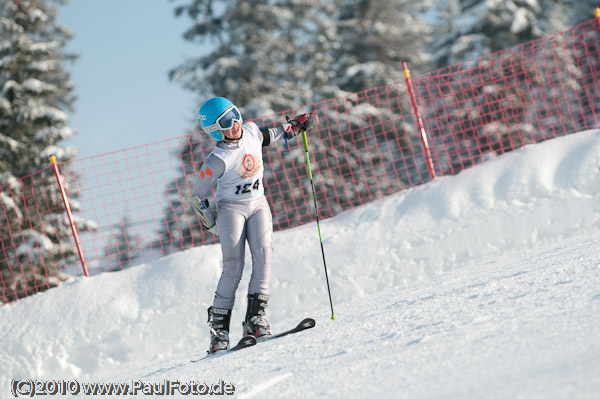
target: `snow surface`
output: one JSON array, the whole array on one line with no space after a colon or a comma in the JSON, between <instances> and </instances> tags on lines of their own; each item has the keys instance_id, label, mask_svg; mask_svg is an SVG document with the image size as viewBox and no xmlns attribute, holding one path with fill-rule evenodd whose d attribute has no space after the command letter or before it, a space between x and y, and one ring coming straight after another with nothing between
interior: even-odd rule
<instances>
[{"instance_id":1,"label":"snow surface","mask_svg":"<svg viewBox=\"0 0 600 399\"><path fill-rule=\"evenodd\" d=\"M222 357L190 363L203 356L209 343L206 315L220 271L220 248L214 245L194 248L126 271L73 279L60 287L0 308L0 397L7 397L12 378L66 379L84 382L162 382L166 379L212 383L222 380L235 385L235 397L278 398L450 398L597 398L600 387L600 131L583 132L526 147L450 177L445 177L322 221L321 227L337 320L331 320L317 231L315 223L276 233L269 318L275 331L295 325L303 316L314 316L318 322L316 328ZM232 337L239 340L249 271L248 264L232 319Z\"/></svg>"}]
</instances>

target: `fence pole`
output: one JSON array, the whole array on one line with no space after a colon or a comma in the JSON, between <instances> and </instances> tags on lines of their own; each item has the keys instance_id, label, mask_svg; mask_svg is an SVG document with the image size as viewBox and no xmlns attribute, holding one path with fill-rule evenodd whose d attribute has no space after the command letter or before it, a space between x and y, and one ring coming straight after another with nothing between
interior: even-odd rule
<instances>
[{"instance_id":1,"label":"fence pole","mask_svg":"<svg viewBox=\"0 0 600 399\"><path fill-rule=\"evenodd\" d=\"M416 100L410 76L410 71L407 66L407 62L402 62L405 77L409 95L415 114L418 126L421 134L420 136L422 144L424 148L425 155L428 168L432 179L435 179L436 175L426 133L420 114Z\"/></svg>"},{"instance_id":2,"label":"fence pole","mask_svg":"<svg viewBox=\"0 0 600 399\"><path fill-rule=\"evenodd\" d=\"M80 244L78 236L76 227L73 221L73 217L66 192L61 182L61 178L56 159L56 158L53 154L50 159L55 176L58 183L61 194L71 228L76 246L79 256L85 277L89 277L89 273L87 268L85 262L82 250Z\"/></svg>"}]
</instances>

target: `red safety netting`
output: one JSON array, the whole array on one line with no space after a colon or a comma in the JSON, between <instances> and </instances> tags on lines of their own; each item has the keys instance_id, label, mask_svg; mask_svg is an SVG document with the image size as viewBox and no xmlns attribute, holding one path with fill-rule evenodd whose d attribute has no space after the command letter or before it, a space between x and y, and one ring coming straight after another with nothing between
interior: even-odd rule
<instances>
[{"instance_id":1,"label":"red safety netting","mask_svg":"<svg viewBox=\"0 0 600 399\"><path fill-rule=\"evenodd\" d=\"M453 174L473 165L528 144L600 126L600 25L597 19L567 31L413 78L412 82L437 176ZM90 274L121 269L197 245L215 242L215 238L201 227L197 217L185 203L203 160L214 144L205 134L193 134L61 164L59 167L78 230L82 253ZM300 112L316 112L321 120L319 127L309 133L309 151L320 216L325 218L390 194L431 180L421 135L405 82L391 84L255 120L259 126L274 126ZM5 186L0 191L0 301L7 302L53 287L68 276L83 273L55 176L50 167ZM315 215L304 150L300 139L289 141L289 152L282 140L264 149L266 191L272 208L275 229L279 230L314 221Z\"/></svg>"}]
</instances>

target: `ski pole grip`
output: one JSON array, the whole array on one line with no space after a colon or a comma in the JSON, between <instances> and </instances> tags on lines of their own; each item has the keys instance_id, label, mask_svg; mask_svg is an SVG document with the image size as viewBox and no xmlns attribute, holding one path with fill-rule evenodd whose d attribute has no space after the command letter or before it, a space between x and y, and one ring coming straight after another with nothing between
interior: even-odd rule
<instances>
[{"instance_id":1,"label":"ski pole grip","mask_svg":"<svg viewBox=\"0 0 600 399\"><path fill-rule=\"evenodd\" d=\"M308 152L308 144L307 135L305 130L302 131L302 136L303 144L305 152Z\"/></svg>"}]
</instances>

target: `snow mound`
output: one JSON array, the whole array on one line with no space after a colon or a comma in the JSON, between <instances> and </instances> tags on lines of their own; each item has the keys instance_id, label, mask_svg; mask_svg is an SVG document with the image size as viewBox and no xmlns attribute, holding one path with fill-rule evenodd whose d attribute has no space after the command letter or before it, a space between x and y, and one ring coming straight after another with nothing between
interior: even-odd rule
<instances>
[{"instance_id":1,"label":"snow mound","mask_svg":"<svg viewBox=\"0 0 600 399\"><path fill-rule=\"evenodd\" d=\"M308 315L317 318L317 328L204 363L190 364L189 359L201 357L208 346L207 313L220 272L221 255L219 246L196 247L123 272L74 279L60 287L0 308L0 392L7 393L12 378L76 379L82 382L173 379L217 381L223 379L234 384L242 397L350 397L539 396L590 396L600 388L596 376L600 370L600 294L600 255L597 243L600 236L600 130L583 132L523 148L453 176L439 178L429 184L410 189L322 221L321 226L337 321L331 320L316 224L275 233L271 299L268 315L274 330L286 328ZM240 338L250 264L249 256L232 321L232 339Z\"/></svg>"}]
</instances>

